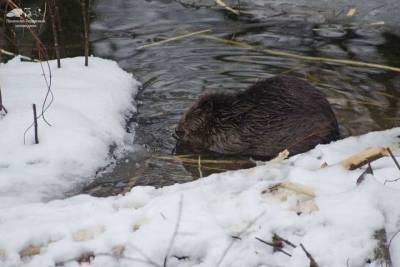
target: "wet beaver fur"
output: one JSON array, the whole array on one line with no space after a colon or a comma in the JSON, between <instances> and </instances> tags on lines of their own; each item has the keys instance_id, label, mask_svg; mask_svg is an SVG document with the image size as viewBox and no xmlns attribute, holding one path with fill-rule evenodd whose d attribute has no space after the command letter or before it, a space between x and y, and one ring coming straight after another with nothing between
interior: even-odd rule
<instances>
[{"instance_id":1,"label":"wet beaver fur","mask_svg":"<svg viewBox=\"0 0 400 267\"><path fill-rule=\"evenodd\" d=\"M334 114L328 102L321 92L304 80L287 76L278 76L257 82L245 91L235 94L212 93L202 96L182 117L176 129L177 147L184 147L185 151L189 150L194 152L207 151L216 152L222 154L251 156L257 159L271 159L284 149L288 149L291 155L297 154L310 150L318 144L328 143L339 138L338 124Z\"/></svg>"}]
</instances>

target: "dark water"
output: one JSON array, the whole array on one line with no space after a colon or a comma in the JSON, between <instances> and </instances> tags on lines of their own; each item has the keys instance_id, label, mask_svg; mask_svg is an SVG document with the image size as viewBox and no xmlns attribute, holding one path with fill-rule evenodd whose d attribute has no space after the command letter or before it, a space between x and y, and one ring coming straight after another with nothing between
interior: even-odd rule
<instances>
[{"instance_id":1,"label":"dark water","mask_svg":"<svg viewBox=\"0 0 400 267\"><path fill-rule=\"evenodd\" d=\"M336 114L344 136L353 135L400 126L400 73L377 69L319 62L313 62L265 53L260 48L277 49L305 55L356 60L400 67L400 35L396 32L400 23L397 15L400 10L398 1L330 1L328 8L325 1L240 1L241 8L252 14L238 17L218 7L210 0L187 1L157 0L97 0L92 5L91 44L94 55L115 60L126 70L133 73L144 85L137 97L138 112L129 123L135 130L137 151L118 161L112 172L101 171L95 181L84 188L83 192L101 196L122 192L137 184L159 186L196 179L201 171L202 175L226 169L249 167L249 162L228 161L209 165L203 157L200 172L196 155L183 164L178 160L170 160L175 143L172 135L175 125L184 112L205 90L212 89L216 91L235 92L242 90L259 79L280 74L285 74L307 79L326 94ZM175 36L211 28L211 36L252 44L260 49L246 49L197 36L142 49L137 47ZM351 7L357 8L354 16L346 16ZM225 1L236 5L238 1Z\"/></svg>"}]
</instances>

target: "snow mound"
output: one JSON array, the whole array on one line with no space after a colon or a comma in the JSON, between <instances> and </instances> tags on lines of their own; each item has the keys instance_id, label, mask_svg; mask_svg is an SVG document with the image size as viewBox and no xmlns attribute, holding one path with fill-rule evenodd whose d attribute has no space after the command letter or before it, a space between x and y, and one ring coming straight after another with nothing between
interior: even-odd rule
<instances>
[{"instance_id":1,"label":"snow mound","mask_svg":"<svg viewBox=\"0 0 400 267\"><path fill-rule=\"evenodd\" d=\"M41 201L58 197L64 192L93 177L98 168L107 164L110 160L108 155L110 146L115 146L120 152L124 149L130 149L131 140L125 129L125 116L134 111L133 97L137 90L138 84L131 75L119 68L115 62L94 57L90 58L89 67L83 66L84 59L80 57L63 59L61 69L57 69L55 61L50 61L52 80L52 90L56 99L45 114L45 118L52 126L48 126L42 119L38 119L39 144L35 146L33 128L28 131L26 137L26 145L24 145L24 132L33 121L32 104L36 103L39 116L47 90L46 83L42 73L42 67L49 78L48 64L23 62L17 57L5 64L0 64L0 84L3 96L3 103L9 113L0 117L0 208L25 203Z\"/></svg>"},{"instance_id":2,"label":"snow mound","mask_svg":"<svg viewBox=\"0 0 400 267\"><path fill-rule=\"evenodd\" d=\"M400 127L382 132L376 132L358 137L352 137L326 145L321 145L310 151L281 162L269 163L250 169L216 174L193 182L156 189L152 187L137 187L124 196L98 198L82 195L46 203L28 204L2 210L0 220L0 265L5 266L78 266L77 260L91 266L256 266L307 267L311 264L299 244L303 244L320 266L332 267L355 266L382 266L376 258L376 248L380 246L376 236L383 232L383 239L391 239L400 228L400 182L386 182L400 176L399 171L390 157L384 157L372 163L373 175L367 175L362 183L357 186L356 181L366 168L349 171L342 168L338 162L371 146L390 146L399 142ZM290 182L312 187L317 197L273 191L272 186L284 182ZM284 244L283 248L291 257L274 249L258 240L271 241L274 234L292 242L296 247ZM392 239L390 249L394 266L400 266L400 236ZM325 161L329 166L320 168Z\"/></svg>"}]
</instances>

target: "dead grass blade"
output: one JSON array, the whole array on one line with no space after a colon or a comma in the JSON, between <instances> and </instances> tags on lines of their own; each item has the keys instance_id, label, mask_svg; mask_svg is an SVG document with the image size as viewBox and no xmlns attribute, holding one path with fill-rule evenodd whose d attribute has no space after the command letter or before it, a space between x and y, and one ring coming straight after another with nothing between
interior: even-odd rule
<instances>
[{"instance_id":1,"label":"dead grass blade","mask_svg":"<svg viewBox=\"0 0 400 267\"><path fill-rule=\"evenodd\" d=\"M229 45L251 50L258 51L275 56L279 56L284 57L297 59L307 61L318 62L322 62L328 64L338 64L343 65L363 67L379 69L396 72L400 73L400 68L384 65L352 60L323 57L309 56L287 51L270 49L256 46L248 43L225 39L210 35L200 34L198 37L215 41Z\"/></svg>"},{"instance_id":2,"label":"dead grass blade","mask_svg":"<svg viewBox=\"0 0 400 267\"><path fill-rule=\"evenodd\" d=\"M210 29L206 29L208 30L203 30L189 33L181 35L176 36L171 38L166 39L161 41L155 42L137 47L137 49L142 49L164 44L170 42L179 40L193 36L206 33L210 33L212 30Z\"/></svg>"},{"instance_id":3,"label":"dead grass blade","mask_svg":"<svg viewBox=\"0 0 400 267\"><path fill-rule=\"evenodd\" d=\"M240 11L232 8L228 6L225 2L222 1L224 0L215 0L216 4L218 4L218 5L232 13L236 14L234 15L239 15L240 13Z\"/></svg>"}]
</instances>

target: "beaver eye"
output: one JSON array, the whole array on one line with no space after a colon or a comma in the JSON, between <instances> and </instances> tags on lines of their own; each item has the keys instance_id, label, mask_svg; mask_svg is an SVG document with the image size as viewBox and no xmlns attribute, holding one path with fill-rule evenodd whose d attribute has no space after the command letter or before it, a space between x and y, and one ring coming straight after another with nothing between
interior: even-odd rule
<instances>
[{"instance_id":1,"label":"beaver eye","mask_svg":"<svg viewBox=\"0 0 400 267\"><path fill-rule=\"evenodd\" d=\"M184 133L184 131L180 130L179 131L176 127L175 132L172 136L177 140L183 137Z\"/></svg>"}]
</instances>

